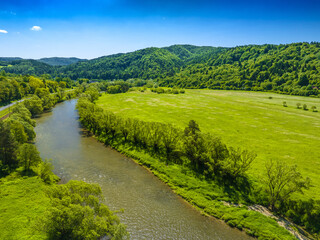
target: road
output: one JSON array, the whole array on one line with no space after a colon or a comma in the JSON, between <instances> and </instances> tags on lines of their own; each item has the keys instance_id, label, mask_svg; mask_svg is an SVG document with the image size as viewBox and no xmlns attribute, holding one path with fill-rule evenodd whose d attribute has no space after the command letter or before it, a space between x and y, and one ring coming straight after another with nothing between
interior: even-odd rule
<instances>
[{"instance_id":1,"label":"road","mask_svg":"<svg viewBox=\"0 0 320 240\"><path fill-rule=\"evenodd\" d=\"M17 103L22 102L26 99L23 99L16 101L12 103L2 107L0 107L0 112L16 104Z\"/></svg>"}]
</instances>

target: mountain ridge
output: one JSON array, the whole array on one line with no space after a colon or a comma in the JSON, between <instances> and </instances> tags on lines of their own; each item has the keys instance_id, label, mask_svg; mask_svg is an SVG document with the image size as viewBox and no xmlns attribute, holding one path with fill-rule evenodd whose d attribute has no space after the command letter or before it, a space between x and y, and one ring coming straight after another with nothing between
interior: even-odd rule
<instances>
[{"instance_id":1,"label":"mountain ridge","mask_svg":"<svg viewBox=\"0 0 320 240\"><path fill-rule=\"evenodd\" d=\"M114 54L84 61L78 61L62 66L54 66L35 60L28 60L0 61L0 68L9 73L38 75L49 74L53 77L69 78L75 80L82 78L93 80L113 80L120 79L125 80L132 79L153 80L162 86L190 88L230 89L262 91L273 91L282 93L307 96L319 94L320 84L320 43L316 42L307 43L302 41L301 43L281 44L248 45L229 48L219 47L184 45L179 44L161 48L154 47L146 48L131 52Z\"/></svg>"}]
</instances>

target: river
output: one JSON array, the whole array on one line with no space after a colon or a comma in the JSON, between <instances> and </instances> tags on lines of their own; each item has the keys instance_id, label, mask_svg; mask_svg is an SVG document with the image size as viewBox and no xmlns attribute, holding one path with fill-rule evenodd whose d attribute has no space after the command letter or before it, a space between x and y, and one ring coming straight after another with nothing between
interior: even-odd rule
<instances>
[{"instance_id":1,"label":"river","mask_svg":"<svg viewBox=\"0 0 320 240\"><path fill-rule=\"evenodd\" d=\"M106 147L95 139L87 135L78 122L78 115L75 109L76 100L71 100L57 105L52 112L43 114L37 121L36 131L37 135L36 144L42 158L52 159L55 168L54 172L65 182L72 179L100 184L105 198L105 204L109 206L111 210L118 210L123 209L123 213L118 213L122 223L126 224L132 240L133 239L219 239L252 239L244 233L236 229L231 228L221 221L203 216L180 197L173 193L170 188L151 173L130 159L110 148Z\"/></svg>"}]
</instances>

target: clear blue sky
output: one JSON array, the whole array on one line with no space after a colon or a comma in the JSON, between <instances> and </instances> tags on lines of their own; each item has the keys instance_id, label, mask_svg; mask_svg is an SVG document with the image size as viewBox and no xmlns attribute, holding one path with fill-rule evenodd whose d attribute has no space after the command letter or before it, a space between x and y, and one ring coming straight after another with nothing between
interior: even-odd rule
<instances>
[{"instance_id":1,"label":"clear blue sky","mask_svg":"<svg viewBox=\"0 0 320 240\"><path fill-rule=\"evenodd\" d=\"M87 0L0 0L0 56L7 57L37 58L58 56L67 57L93 58L120 52L128 52L147 47L161 47L176 44L187 44L211 46L224 46L228 47L240 45L270 43L275 44L308 41L320 41L320 0L306 0L300 1L290 0L245 0L241 1L229 0L197 0L193 1L181 0Z\"/></svg>"}]
</instances>

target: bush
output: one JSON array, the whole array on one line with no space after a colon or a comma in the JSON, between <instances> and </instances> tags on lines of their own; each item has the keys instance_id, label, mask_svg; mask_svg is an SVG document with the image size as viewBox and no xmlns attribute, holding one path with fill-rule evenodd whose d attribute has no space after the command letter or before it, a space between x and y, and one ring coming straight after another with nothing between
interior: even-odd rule
<instances>
[{"instance_id":1,"label":"bush","mask_svg":"<svg viewBox=\"0 0 320 240\"><path fill-rule=\"evenodd\" d=\"M305 104L303 104L303 110L308 110L307 105Z\"/></svg>"},{"instance_id":2,"label":"bush","mask_svg":"<svg viewBox=\"0 0 320 240\"><path fill-rule=\"evenodd\" d=\"M124 225L120 224L119 220L107 206L101 203L103 199L101 189L98 184L93 184L77 181L70 181L66 184L53 186L48 192L48 196L52 199L52 207L49 208L43 221L43 229L46 233L49 239L127 239L128 235Z\"/></svg>"},{"instance_id":3,"label":"bush","mask_svg":"<svg viewBox=\"0 0 320 240\"><path fill-rule=\"evenodd\" d=\"M179 94L179 90L177 89L173 89L172 92L174 94Z\"/></svg>"},{"instance_id":4,"label":"bush","mask_svg":"<svg viewBox=\"0 0 320 240\"><path fill-rule=\"evenodd\" d=\"M165 90L162 88L157 88L156 91L159 95L160 94L165 93Z\"/></svg>"},{"instance_id":5,"label":"bush","mask_svg":"<svg viewBox=\"0 0 320 240\"><path fill-rule=\"evenodd\" d=\"M283 107L287 107L287 105L286 101L283 101Z\"/></svg>"},{"instance_id":6,"label":"bush","mask_svg":"<svg viewBox=\"0 0 320 240\"><path fill-rule=\"evenodd\" d=\"M299 110L301 107L301 103L297 103L296 105Z\"/></svg>"}]
</instances>

